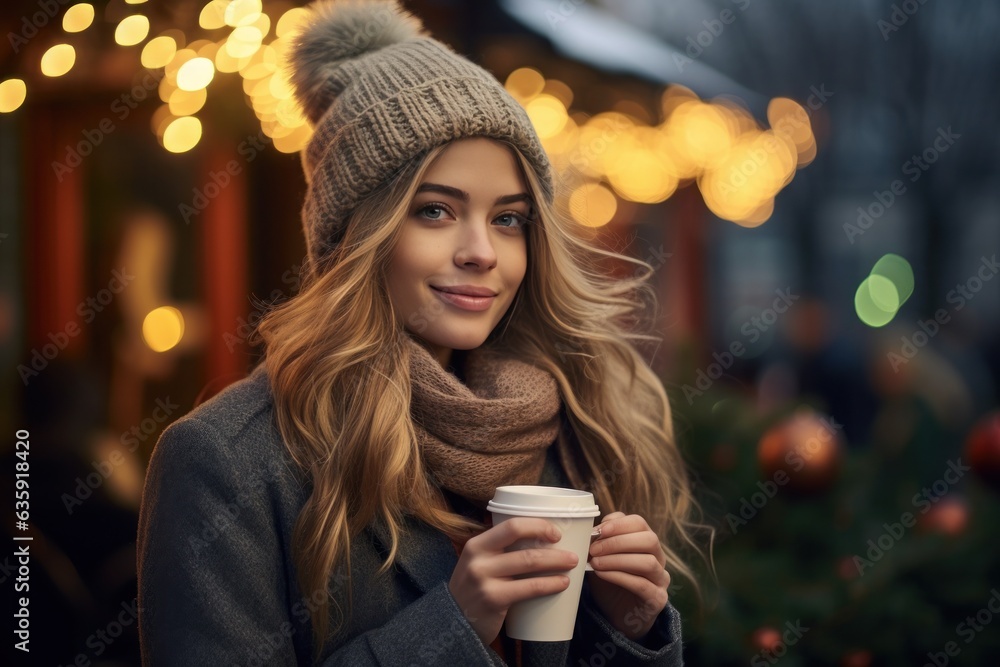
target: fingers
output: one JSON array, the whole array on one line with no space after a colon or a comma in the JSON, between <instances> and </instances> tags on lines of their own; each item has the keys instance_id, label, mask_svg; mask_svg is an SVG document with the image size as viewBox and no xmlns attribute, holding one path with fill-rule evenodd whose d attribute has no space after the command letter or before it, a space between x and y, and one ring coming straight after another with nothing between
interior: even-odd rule
<instances>
[{"instance_id":1,"label":"fingers","mask_svg":"<svg viewBox=\"0 0 1000 667\"><path fill-rule=\"evenodd\" d=\"M589 551L591 556L607 555L617 553L648 553L654 556L661 569L666 566L666 558L657 536L649 527L645 520L640 515L626 515L621 512L615 512L606 516L604 520L600 525L601 533L598 539L592 543Z\"/></svg>"},{"instance_id":2,"label":"fingers","mask_svg":"<svg viewBox=\"0 0 1000 667\"><path fill-rule=\"evenodd\" d=\"M522 579L502 581L502 585L493 585L485 587L483 591L483 598L496 609L506 609L515 603L546 595L562 592L569 586L570 580L567 575L554 575L550 576L535 576Z\"/></svg>"},{"instance_id":3,"label":"fingers","mask_svg":"<svg viewBox=\"0 0 1000 667\"><path fill-rule=\"evenodd\" d=\"M593 574L628 591L644 602L649 606L655 605L659 609L665 608L669 598L666 589L656 585L644 577L620 571L601 571L594 569Z\"/></svg>"},{"instance_id":4,"label":"fingers","mask_svg":"<svg viewBox=\"0 0 1000 667\"><path fill-rule=\"evenodd\" d=\"M651 554L637 554L629 553L591 558L590 562L596 572L616 571L643 577L655 585L665 587L669 585L669 575Z\"/></svg>"},{"instance_id":5,"label":"fingers","mask_svg":"<svg viewBox=\"0 0 1000 667\"><path fill-rule=\"evenodd\" d=\"M579 558L575 553L561 549L550 548L546 549L523 549L496 556L489 561L489 569L488 576L498 577L536 576L540 573L559 573L566 572L574 568L579 563Z\"/></svg>"},{"instance_id":6,"label":"fingers","mask_svg":"<svg viewBox=\"0 0 1000 667\"><path fill-rule=\"evenodd\" d=\"M562 535L553 523L543 518L525 517L514 517L496 525L492 528L470 539L467 543L466 548L472 547L475 551L488 552L501 552L514 543L520 540L537 540L538 546L546 546L558 541Z\"/></svg>"}]
</instances>

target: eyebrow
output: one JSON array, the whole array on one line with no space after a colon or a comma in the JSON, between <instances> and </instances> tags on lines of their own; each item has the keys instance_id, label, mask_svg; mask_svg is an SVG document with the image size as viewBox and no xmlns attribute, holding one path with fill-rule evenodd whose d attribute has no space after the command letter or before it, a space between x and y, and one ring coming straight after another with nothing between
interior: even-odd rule
<instances>
[{"instance_id":1,"label":"eyebrow","mask_svg":"<svg viewBox=\"0 0 1000 667\"><path fill-rule=\"evenodd\" d=\"M417 189L416 193L429 192L435 192L449 196L467 203L470 198L469 193L460 189L446 185L431 183L423 183ZM494 201L494 206L503 205L518 202L522 202L533 203L531 195L522 192L517 194L505 195L499 197Z\"/></svg>"}]
</instances>

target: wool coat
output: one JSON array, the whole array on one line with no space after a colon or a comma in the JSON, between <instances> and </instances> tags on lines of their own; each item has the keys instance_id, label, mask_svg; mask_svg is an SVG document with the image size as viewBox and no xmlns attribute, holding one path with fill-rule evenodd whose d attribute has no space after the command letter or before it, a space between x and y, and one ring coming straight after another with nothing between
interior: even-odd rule
<instances>
[{"instance_id":1,"label":"wool coat","mask_svg":"<svg viewBox=\"0 0 1000 667\"><path fill-rule=\"evenodd\" d=\"M294 523L309 494L307 481L290 459L273 419L273 396L262 365L248 377L235 383L166 428L157 443L147 472L137 537L139 628L143 665L310 665L313 648L311 617L321 597L302 594L291 554ZM468 622L447 587L458 557L448 536L409 516L395 565L380 577L375 571L385 562L391 540L382 522L373 522L351 542L351 576L335 575L328 590L345 611L348 589L353 595L353 611L346 626L324 644L318 663L326 667L441 665L453 666L506 665L497 652L483 643ZM682 665L680 617L671 604L661 612L648 636L639 644L614 629L596 608L585 582L572 642L521 642L522 664L543 667L566 665L673 666ZM540 484L566 487L567 480L552 446ZM505 640L503 653L513 657L513 640Z\"/></svg>"}]
</instances>

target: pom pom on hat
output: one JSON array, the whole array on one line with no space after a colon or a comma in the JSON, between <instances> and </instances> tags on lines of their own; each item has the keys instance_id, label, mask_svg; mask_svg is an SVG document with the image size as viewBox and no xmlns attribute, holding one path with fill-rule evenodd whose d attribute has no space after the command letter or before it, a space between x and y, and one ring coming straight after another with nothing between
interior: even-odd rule
<instances>
[{"instance_id":1,"label":"pom pom on hat","mask_svg":"<svg viewBox=\"0 0 1000 667\"><path fill-rule=\"evenodd\" d=\"M338 71L346 61L359 58L388 46L426 35L421 20L399 7L398 0L326 0L312 5L313 16L308 25L295 39L291 58L292 74L291 79L298 99L306 115L314 124L318 122L348 81Z\"/></svg>"}]
</instances>

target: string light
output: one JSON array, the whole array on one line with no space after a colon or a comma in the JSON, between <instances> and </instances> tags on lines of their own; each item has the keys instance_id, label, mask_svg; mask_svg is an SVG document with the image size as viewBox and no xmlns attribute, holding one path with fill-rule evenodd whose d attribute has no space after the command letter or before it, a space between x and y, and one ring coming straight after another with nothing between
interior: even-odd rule
<instances>
[{"instance_id":1,"label":"string light","mask_svg":"<svg viewBox=\"0 0 1000 667\"><path fill-rule=\"evenodd\" d=\"M62 23L64 32L75 33L83 31L91 25L94 19L95 13L94 6L85 2L69 7L64 14Z\"/></svg>"},{"instance_id":2,"label":"string light","mask_svg":"<svg viewBox=\"0 0 1000 667\"><path fill-rule=\"evenodd\" d=\"M18 109L23 103L26 98L26 86L23 80L16 78L4 80L0 85L0 113L10 113Z\"/></svg>"}]
</instances>

